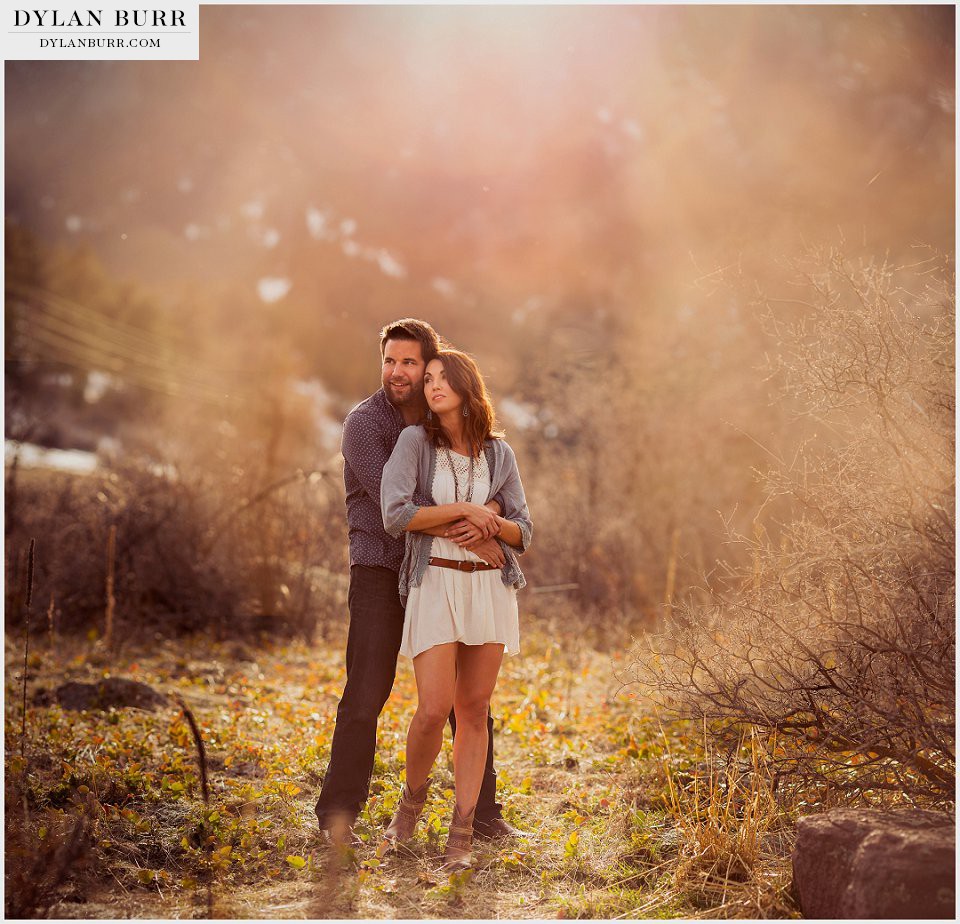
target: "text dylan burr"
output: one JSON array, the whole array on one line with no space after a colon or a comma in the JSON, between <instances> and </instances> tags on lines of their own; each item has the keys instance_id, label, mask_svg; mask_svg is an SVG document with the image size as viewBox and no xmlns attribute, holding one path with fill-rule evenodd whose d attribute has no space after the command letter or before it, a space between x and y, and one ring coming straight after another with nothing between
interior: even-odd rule
<instances>
[{"instance_id":1,"label":"text dylan burr","mask_svg":"<svg viewBox=\"0 0 960 924\"><path fill-rule=\"evenodd\" d=\"M104 10L65 11L55 10L26 10L16 9L14 23L16 27L32 26L47 27L72 27L89 28L104 27ZM183 10L110 10L115 16L113 21L106 24L120 27L127 26L146 27L185 27Z\"/></svg>"}]
</instances>

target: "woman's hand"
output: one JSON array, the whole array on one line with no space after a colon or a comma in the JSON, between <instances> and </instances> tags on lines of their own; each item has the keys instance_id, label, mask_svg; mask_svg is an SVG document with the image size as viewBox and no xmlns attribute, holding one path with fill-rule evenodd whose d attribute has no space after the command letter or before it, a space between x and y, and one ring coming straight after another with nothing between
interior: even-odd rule
<instances>
[{"instance_id":1,"label":"woman's hand","mask_svg":"<svg viewBox=\"0 0 960 924\"><path fill-rule=\"evenodd\" d=\"M449 539L459 546L465 546L482 539L482 530L464 518L455 521L448 526L443 534L445 538Z\"/></svg>"},{"instance_id":2,"label":"woman's hand","mask_svg":"<svg viewBox=\"0 0 960 924\"><path fill-rule=\"evenodd\" d=\"M491 538L499 533L500 526L499 517L485 506L471 503L462 503L460 506L463 519L480 531L484 539Z\"/></svg>"}]
</instances>

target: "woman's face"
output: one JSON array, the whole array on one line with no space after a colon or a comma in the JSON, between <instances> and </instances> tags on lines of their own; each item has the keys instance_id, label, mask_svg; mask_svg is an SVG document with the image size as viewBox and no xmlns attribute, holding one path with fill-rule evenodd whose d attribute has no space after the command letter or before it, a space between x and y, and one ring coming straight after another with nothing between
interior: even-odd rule
<instances>
[{"instance_id":1,"label":"woman's face","mask_svg":"<svg viewBox=\"0 0 960 924\"><path fill-rule=\"evenodd\" d=\"M429 407L436 415L457 410L463 405L463 399L452 387L447 381L442 360L434 359L427 364L423 380L424 393Z\"/></svg>"}]
</instances>

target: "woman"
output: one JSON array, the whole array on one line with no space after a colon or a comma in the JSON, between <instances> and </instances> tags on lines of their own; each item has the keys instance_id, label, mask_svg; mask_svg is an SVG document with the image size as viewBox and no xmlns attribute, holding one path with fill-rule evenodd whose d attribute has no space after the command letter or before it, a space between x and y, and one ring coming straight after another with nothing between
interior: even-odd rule
<instances>
[{"instance_id":1,"label":"woman","mask_svg":"<svg viewBox=\"0 0 960 924\"><path fill-rule=\"evenodd\" d=\"M477 365L469 355L448 348L427 365L423 381L428 410L425 424L404 429L382 474L381 501L385 530L396 537L406 532L406 551L400 574L400 596L406 602L401 654L413 659L419 702L407 736L406 782L399 806L384 836L394 845L410 838L427 798L430 772L441 747L444 726L453 707L457 724L454 746L455 806L444 857L446 867L467 867L470 861L474 814L488 746L486 719L504 650L513 655L520 649L516 591L526 585L514 554L528 549L532 528L513 451L494 427L494 412ZM487 564L464 546L481 537L497 536L507 561L502 568ZM457 541L420 532L459 520L466 521L454 531ZM502 517L482 505L495 496L502 505ZM432 498L433 506L418 506L412 502L415 493Z\"/></svg>"}]
</instances>

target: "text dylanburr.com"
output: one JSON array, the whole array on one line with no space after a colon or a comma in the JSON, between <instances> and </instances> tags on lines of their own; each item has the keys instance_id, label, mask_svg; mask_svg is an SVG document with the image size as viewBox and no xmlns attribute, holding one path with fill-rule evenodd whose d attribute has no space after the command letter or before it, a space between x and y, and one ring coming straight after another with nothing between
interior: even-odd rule
<instances>
[{"instance_id":1,"label":"text dylanburr.com","mask_svg":"<svg viewBox=\"0 0 960 924\"><path fill-rule=\"evenodd\" d=\"M122 0L106 1L95 9L68 7L37 9L8 8L4 14L5 26L4 59L12 60L199 60L199 0L174 0L175 5L166 8L134 9L120 4Z\"/></svg>"}]
</instances>

